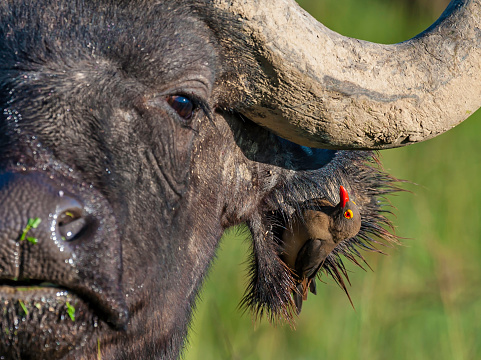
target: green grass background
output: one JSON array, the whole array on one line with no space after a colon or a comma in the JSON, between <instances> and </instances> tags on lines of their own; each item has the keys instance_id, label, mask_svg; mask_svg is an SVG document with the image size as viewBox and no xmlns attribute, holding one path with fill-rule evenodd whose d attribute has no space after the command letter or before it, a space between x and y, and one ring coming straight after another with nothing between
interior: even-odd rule
<instances>
[{"instance_id":1,"label":"green grass background","mask_svg":"<svg viewBox=\"0 0 481 360\"><path fill-rule=\"evenodd\" d=\"M233 232L224 236L216 261L205 285L194 318L185 355L185 360L224 359L411 359L481 359L481 191L480 186L481 126L479 112L452 131L427 142L400 149L381 152L384 168L397 177L409 180L419 185L404 185L414 193L402 193L390 199L397 208L395 222L397 234L406 238L402 246L386 250L390 255L367 254L373 272L352 267L350 294L355 305L354 311L345 295L331 280L318 286L318 296L309 296L294 331L287 325L274 327L265 321L254 325L249 314L242 314L237 308L246 284L247 241ZM405 40L426 28L439 16L447 2L412 2L410 7L405 0L306 0L298 2L328 27L345 35L382 43L392 43Z\"/></svg>"}]
</instances>

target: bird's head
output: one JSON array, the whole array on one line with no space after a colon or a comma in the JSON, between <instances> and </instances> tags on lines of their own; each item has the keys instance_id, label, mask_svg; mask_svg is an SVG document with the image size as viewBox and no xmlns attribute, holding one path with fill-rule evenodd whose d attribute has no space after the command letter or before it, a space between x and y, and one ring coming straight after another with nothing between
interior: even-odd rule
<instances>
[{"instance_id":1,"label":"bird's head","mask_svg":"<svg viewBox=\"0 0 481 360\"><path fill-rule=\"evenodd\" d=\"M338 241L354 237L359 231L361 226L361 218L360 213L358 207L355 202L349 199L349 195L346 189L342 186L340 186L340 201L336 208L333 219L334 221L333 223L334 231L339 234L337 235Z\"/></svg>"}]
</instances>

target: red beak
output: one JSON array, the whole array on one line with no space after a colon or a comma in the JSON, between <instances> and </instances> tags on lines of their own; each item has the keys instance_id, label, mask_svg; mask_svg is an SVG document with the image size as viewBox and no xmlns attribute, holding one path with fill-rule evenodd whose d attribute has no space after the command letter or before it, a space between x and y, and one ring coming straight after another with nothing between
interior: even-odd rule
<instances>
[{"instance_id":1,"label":"red beak","mask_svg":"<svg viewBox=\"0 0 481 360\"><path fill-rule=\"evenodd\" d=\"M349 196L347 190L342 186L340 186L340 203L342 208L344 208L347 203L348 201L349 203Z\"/></svg>"}]
</instances>

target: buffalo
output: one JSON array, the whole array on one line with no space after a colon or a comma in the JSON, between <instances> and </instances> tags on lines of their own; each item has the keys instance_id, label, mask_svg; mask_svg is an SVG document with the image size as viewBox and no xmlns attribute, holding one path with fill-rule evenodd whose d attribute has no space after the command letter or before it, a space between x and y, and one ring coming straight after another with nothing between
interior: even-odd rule
<instances>
[{"instance_id":1,"label":"buffalo","mask_svg":"<svg viewBox=\"0 0 481 360\"><path fill-rule=\"evenodd\" d=\"M209 268L224 229L245 222L251 233L250 278L242 304L257 316L291 321L296 312L292 296L296 284L292 271L282 262L282 234L306 203L319 198L339 203L338 187L344 186L358 206L362 221L359 234L336 245L321 268L344 287L342 255L354 263L363 258L360 249L371 250L377 241L396 243L386 216L384 196L397 190L396 180L382 171L372 150L402 146L429 139L452 128L480 106L480 62L479 1L454 0L439 20L424 33L397 45L379 45L343 37L320 25L291 0L249 2L240 0L115 1L111 0L10 0L0 3L0 224L0 302L2 309L0 355L7 359L170 359L180 356L196 297Z\"/></svg>"}]
</instances>

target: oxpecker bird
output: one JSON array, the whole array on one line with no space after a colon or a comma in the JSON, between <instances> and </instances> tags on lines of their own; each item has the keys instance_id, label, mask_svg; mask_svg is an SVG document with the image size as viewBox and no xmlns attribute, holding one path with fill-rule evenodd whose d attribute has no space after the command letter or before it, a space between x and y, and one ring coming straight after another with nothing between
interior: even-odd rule
<instances>
[{"instance_id":1,"label":"oxpecker bird","mask_svg":"<svg viewBox=\"0 0 481 360\"><path fill-rule=\"evenodd\" d=\"M293 272L297 284L296 289L292 294L298 315L301 310L303 300L307 299L308 288L314 295L316 292L315 277L327 257L341 241L354 237L359 232L361 225L361 217L357 206L354 201L350 201L348 193L344 187L340 185L340 202L334 206L331 202L325 199L315 199L303 204L301 211L295 214L290 225L285 230L282 237L283 243L283 260Z\"/></svg>"}]
</instances>

